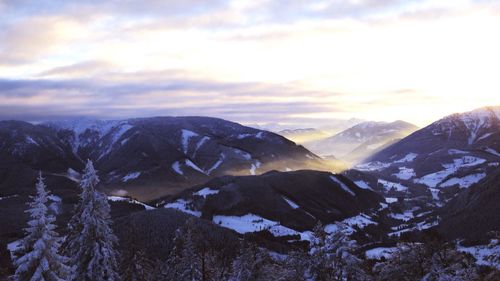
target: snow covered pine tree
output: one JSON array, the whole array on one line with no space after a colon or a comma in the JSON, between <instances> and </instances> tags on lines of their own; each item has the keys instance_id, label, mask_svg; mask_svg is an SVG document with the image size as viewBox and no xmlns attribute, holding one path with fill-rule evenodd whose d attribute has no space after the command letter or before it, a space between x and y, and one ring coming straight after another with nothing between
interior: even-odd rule
<instances>
[{"instance_id":1,"label":"snow covered pine tree","mask_svg":"<svg viewBox=\"0 0 500 281\"><path fill-rule=\"evenodd\" d=\"M29 226L25 229L27 236L22 240L20 249L22 256L15 261L16 269L14 277L15 281L56 281L67 280L69 273L69 267L65 264L68 259L58 253L61 243L61 239L56 232L55 217L49 214L47 204L49 194L47 190L40 172L36 186L36 196L33 197L33 201L29 203L30 209L26 210L30 215L31 220L28 223Z\"/></svg>"},{"instance_id":2,"label":"snow covered pine tree","mask_svg":"<svg viewBox=\"0 0 500 281\"><path fill-rule=\"evenodd\" d=\"M110 281L119 280L119 274L117 273L118 263L118 252L114 249L117 245L118 241L111 228L110 208L106 196L96 190L99 179L93 165L92 161L88 160L80 184L82 191L78 205L76 207L75 212L69 223L69 232L65 249L73 266L71 280L80 281Z\"/></svg>"}]
</instances>

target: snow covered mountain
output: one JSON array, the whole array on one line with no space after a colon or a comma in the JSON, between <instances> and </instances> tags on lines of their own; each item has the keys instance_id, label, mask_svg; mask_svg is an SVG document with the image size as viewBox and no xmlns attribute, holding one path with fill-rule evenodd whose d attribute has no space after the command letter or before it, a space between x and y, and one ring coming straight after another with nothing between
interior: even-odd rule
<instances>
[{"instance_id":1,"label":"snow covered mountain","mask_svg":"<svg viewBox=\"0 0 500 281\"><path fill-rule=\"evenodd\" d=\"M388 215L401 220L398 225L393 225L394 234L417 231L438 225L440 222L437 209L444 206L464 190L476 184L480 186L484 178L498 170L500 159L500 107L486 107L469 112L451 115L441 119L374 154L362 163L355 166L353 170L345 172L347 176L359 185L366 184L385 197L387 202L392 206L396 205L400 209L398 213L392 213Z\"/></svg>"},{"instance_id":2,"label":"snow covered mountain","mask_svg":"<svg viewBox=\"0 0 500 281\"><path fill-rule=\"evenodd\" d=\"M387 180L399 183L406 186L415 186L426 187L436 200L448 200L461 188L466 188L479 181L492 171L497 169L500 161L500 107L486 107L469 112L451 115L439 120L375 154L363 163L355 167L360 170L376 172Z\"/></svg>"},{"instance_id":3,"label":"snow covered mountain","mask_svg":"<svg viewBox=\"0 0 500 281\"><path fill-rule=\"evenodd\" d=\"M377 228L379 224L370 216L380 208L383 198L371 190L359 187L344 176L325 172L305 170L291 172L282 172L272 171L256 177L246 176L227 176L214 179L204 184L188 190L175 197L160 203L166 208L173 208L200 217L210 220L224 227L232 229L242 234L263 231L269 231L274 237L294 236L299 240L308 240L310 232L319 221L326 224L342 221L351 227L352 232L363 229L368 225Z\"/></svg>"},{"instance_id":4,"label":"snow covered mountain","mask_svg":"<svg viewBox=\"0 0 500 281\"><path fill-rule=\"evenodd\" d=\"M304 145L312 151L321 155L332 155L348 162L355 163L384 148L390 144L408 135L412 132L418 129L415 125L402 121L396 121L391 123L383 122L376 122L370 121L358 124L333 136L319 140L305 143Z\"/></svg>"},{"instance_id":5,"label":"snow covered mountain","mask_svg":"<svg viewBox=\"0 0 500 281\"><path fill-rule=\"evenodd\" d=\"M69 179L77 179L83 166L83 161L87 159L93 160L108 191L119 195L128 194L143 200L152 199L177 192L183 188L204 182L214 177L227 174L242 175L258 174L271 170L293 170L305 168L328 169L326 162L304 148L277 134L244 126L220 119L203 117L159 117L151 118L110 121L94 120L84 118L33 125L25 122L11 121L0 121L2 164L6 166L6 171L0 177L0 186L5 186L7 177L17 180L12 176L26 170L33 174L38 169L50 173L58 174Z\"/></svg>"},{"instance_id":6,"label":"snow covered mountain","mask_svg":"<svg viewBox=\"0 0 500 281\"><path fill-rule=\"evenodd\" d=\"M317 129L313 128L307 128L303 129L288 129L280 131L277 133L297 143L301 144L321 139L328 137L327 133Z\"/></svg>"}]
</instances>

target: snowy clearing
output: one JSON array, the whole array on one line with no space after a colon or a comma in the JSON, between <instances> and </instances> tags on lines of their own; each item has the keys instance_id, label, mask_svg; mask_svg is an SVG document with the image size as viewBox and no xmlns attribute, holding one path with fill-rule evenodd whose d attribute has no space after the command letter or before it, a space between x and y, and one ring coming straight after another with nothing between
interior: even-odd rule
<instances>
[{"instance_id":1,"label":"snowy clearing","mask_svg":"<svg viewBox=\"0 0 500 281\"><path fill-rule=\"evenodd\" d=\"M214 195L219 193L219 190L215 190L208 187L206 187L198 191L193 193L193 195L201 196L205 198L210 195Z\"/></svg>"},{"instance_id":2,"label":"snowy clearing","mask_svg":"<svg viewBox=\"0 0 500 281\"><path fill-rule=\"evenodd\" d=\"M397 191L405 191L409 188L399 183L392 182L380 179L378 179L378 183L382 184L387 191L391 191L389 190L394 189Z\"/></svg>"},{"instance_id":3,"label":"snowy clearing","mask_svg":"<svg viewBox=\"0 0 500 281\"><path fill-rule=\"evenodd\" d=\"M177 210L190 214L194 216L201 217L201 212L199 211L192 210L190 206L191 202L189 202L183 199L179 199L174 202L166 204L164 207L165 208L177 209Z\"/></svg>"},{"instance_id":4,"label":"snowy clearing","mask_svg":"<svg viewBox=\"0 0 500 281\"><path fill-rule=\"evenodd\" d=\"M398 179L407 180L411 179L411 178L416 176L416 174L413 169L404 167L399 167L399 172L392 175L394 176L398 178Z\"/></svg>"},{"instance_id":5,"label":"snowy clearing","mask_svg":"<svg viewBox=\"0 0 500 281\"><path fill-rule=\"evenodd\" d=\"M358 181L354 181L355 184L359 187L363 189L374 190L364 181L360 180Z\"/></svg>"},{"instance_id":6,"label":"snowy clearing","mask_svg":"<svg viewBox=\"0 0 500 281\"><path fill-rule=\"evenodd\" d=\"M473 174L465 176L466 177L458 178L456 177L449 179L440 185L440 187L448 187L456 185L459 185L461 189L462 188L467 188L483 179L487 175L484 173L480 173L476 174Z\"/></svg>"},{"instance_id":7,"label":"snowy clearing","mask_svg":"<svg viewBox=\"0 0 500 281\"><path fill-rule=\"evenodd\" d=\"M269 220L254 214L249 213L243 216L227 216L217 215L213 217L213 222L223 227L231 229L241 234L252 232L256 232L260 231L267 230L277 237L279 236L298 235L301 237L301 240L310 240L310 232L306 232L302 233L297 231L281 225L277 222Z\"/></svg>"}]
</instances>

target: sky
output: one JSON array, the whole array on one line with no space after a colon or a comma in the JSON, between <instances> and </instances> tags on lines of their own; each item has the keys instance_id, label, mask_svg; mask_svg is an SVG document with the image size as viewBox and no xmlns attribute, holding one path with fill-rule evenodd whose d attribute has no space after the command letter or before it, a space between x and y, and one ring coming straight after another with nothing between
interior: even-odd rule
<instances>
[{"instance_id":1,"label":"sky","mask_svg":"<svg viewBox=\"0 0 500 281\"><path fill-rule=\"evenodd\" d=\"M0 0L0 119L17 119L35 121L84 116L106 119L155 116L213 116L247 124L279 123L297 127L314 127L352 118L380 121L406 120L422 127L448 114L490 105L500 105L500 1L470 0L413 1L387 0L295 0L150 0L132 1Z\"/></svg>"}]
</instances>

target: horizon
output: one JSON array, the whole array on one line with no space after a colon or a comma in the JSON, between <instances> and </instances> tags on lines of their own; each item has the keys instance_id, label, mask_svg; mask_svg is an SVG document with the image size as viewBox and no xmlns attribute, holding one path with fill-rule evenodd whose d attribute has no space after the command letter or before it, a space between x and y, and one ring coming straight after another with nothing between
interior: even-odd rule
<instances>
[{"instance_id":1,"label":"horizon","mask_svg":"<svg viewBox=\"0 0 500 281\"><path fill-rule=\"evenodd\" d=\"M216 1L209 5L201 1L129 1L125 3L86 1L75 3L60 1L4 1L0 5L0 119L51 120L79 116L108 120L157 116L209 116L246 124L286 124L295 128L324 126L339 120L357 119L389 122L401 120L423 127L449 114L500 104L500 87L494 75L500 66L500 40L496 35L496 27L500 25L500 3L478 0L460 1L321 1L313 3L254 1Z\"/></svg>"},{"instance_id":2,"label":"horizon","mask_svg":"<svg viewBox=\"0 0 500 281\"><path fill-rule=\"evenodd\" d=\"M214 116L190 115L176 115L178 116L161 115L137 117L111 118L102 118L91 116L83 116L79 115L71 116L62 116L57 118L37 120L15 119L4 119L0 118L0 121L24 121L35 125L59 121L89 120L90 121L117 121L133 119L162 118L185 118L195 117L206 118L211 118L222 119L227 121L239 123L244 126L251 127L258 127L264 130L278 132L283 130L306 129L315 129L335 134L342 131L362 123L373 122L392 123L400 121L408 123L415 126L419 129L424 128L444 118L454 114L460 114L484 109L491 108L500 108L500 105L492 105L472 109L474 110L462 112L456 112L437 118L439 119L434 120L427 124L420 126L402 119L398 119L386 121L365 120L356 118L342 119L332 119L330 120L338 122L337 126L330 124L321 124L316 126L309 124L302 127L290 124L275 122L264 122L256 123L258 122L251 123L239 122L232 120ZM349 121L354 122L353 125L348 125ZM277 129L273 129L274 126Z\"/></svg>"}]
</instances>

